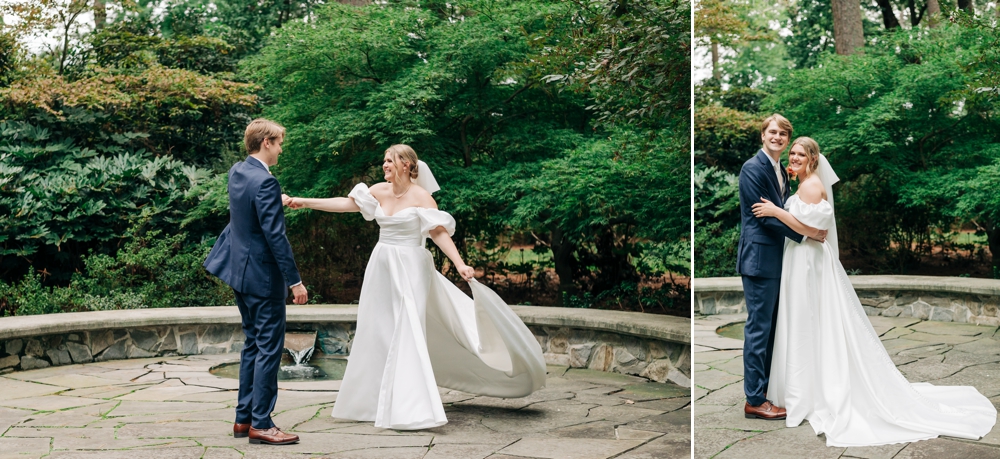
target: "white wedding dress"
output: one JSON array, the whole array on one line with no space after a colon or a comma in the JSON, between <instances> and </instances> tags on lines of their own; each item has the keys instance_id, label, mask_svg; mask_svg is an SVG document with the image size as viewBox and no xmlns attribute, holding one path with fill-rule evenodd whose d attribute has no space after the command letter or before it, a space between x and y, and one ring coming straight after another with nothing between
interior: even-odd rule
<instances>
[{"instance_id":1,"label":"white wedding dress","mask_svg":"<svg viewBox=\"0 0 1000 459\"><path fill-rule=\"evenodd\" d=\"M839 260L835 238L828 238L826 244L806 238L801 244L785 240L776 331L768 392L769 399L787 410L786 426L795 427L807 419L817 435L825 433L827 445L841 447L882 445L929 439L941 435L971 439L978 439L990 432L997 419L997 410L987 398L971 386L936 386L926 383L910 383L896 368L872 326ZM786 202L786 209L801 222L814 228L835 230L834 207L826 199L817 204L806 204L795 195Z\"/></svg>"},{"instance_id":2,"label":"white wedding dress","mask_svg":"<svg viewBox=\"0 0 1000 459\"><path fill-rule=\"evenodd\" d=\"M412 207L404 209L391 216L386 215L365 184L358 184L349 195L357 203L365 220L376 220L380 227L380 236L367 265L359 302L356 333L351 347L346 370L332 414L336 418L374 422L376 427L403 430L431 428L447 423L438 386L470 393L500 397L523 397L544 386L546 369L539 343L519 318L493 291L474 280L469 283L475 299L470 298L434 268L432 254L423 246L431 230L440 226L453 235L456 221L447 213L436 209Z\"/></svg>"}]
</instances>

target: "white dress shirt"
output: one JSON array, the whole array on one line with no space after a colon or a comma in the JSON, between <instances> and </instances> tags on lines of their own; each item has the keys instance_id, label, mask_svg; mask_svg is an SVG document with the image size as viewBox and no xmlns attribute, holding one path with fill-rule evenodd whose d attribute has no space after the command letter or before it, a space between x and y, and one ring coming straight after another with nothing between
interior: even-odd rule
<instances>
[{"instance_id":1,"label":"white dress shirt","mask_svg":"<svg viewBox=\"0 0 1000 459\"><path fill-rule=\"evenodd\" d=\"M783 194L784 192L784 188L785 186L783 176L781 172L781 168L780 163L774 160L770 155L765 152L765 155L771 163L776 174L779 185L779 188Z\"/></svg>"}]
</instances>

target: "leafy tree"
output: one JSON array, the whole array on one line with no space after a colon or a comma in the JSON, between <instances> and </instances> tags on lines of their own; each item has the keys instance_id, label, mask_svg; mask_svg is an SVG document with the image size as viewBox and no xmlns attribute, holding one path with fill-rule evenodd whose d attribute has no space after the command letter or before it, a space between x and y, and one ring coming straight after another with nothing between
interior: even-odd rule
<instances>
[{"instance_id":1,"label":"leafy tree","mask_svg":"<svg viewBox=\"0 0 1000 459\"><path fill-rule=\"evenodd\" d=\"M135 7L124 15L128 20L145 22L153 26L162 37L169 39L181 37L205 37L222 41L232 47L232 55L236 61L256 52L262 47L273 30L281 28L284 24L295 21L311 21L315 19L315 10L325 2L321 0L169 0L165 2L158 0L137 0ZM354 1L342 1L341 3L356 4L367 3L366 0Z\"/></svg>"},{"instance_id":2,"label":"leafy tree","mask_svg":"<svg viewBox=\"0 0 1000 459\"><path fill-rule=\"evenodd\" d=\"M158 37L129 34L129 29L114 25L96 34L96 42L109 45L97 54L101 65L59 74L36 65L32 74L20 69L8 87L0 89L0 164L4 185L0 190L2 258L0 266L4 280L14 280L28 272L38 271L44 283L64 285L82 264L84 255L93 250L100 254L115 254L133 219L144 218L156 229L175 236L188 206L186 194L210 175L205 166L215 167L220 158L231 152L258 100L251 85L223 80L193 71L162 66L160 57L182 55L188 47L166 49Z\"/></svg>"},{"instance_id":3,"label":"leafy tree","mask_svg":"<svg viewBox=\"0 0 1000 459\"><path fill-rule=\"evenodd\" d=\"M600 0L587 3L579 2L578 15L586 26L585 30L573 30L571 37L576 38L568 50L571 55L594 56L569 76L571 80L581 83L581 88L589 91L596 102L588 108L598 113L598 120L609 125L624 123L644 128L657 129L687 118L681 113L690 109L689 93L683 90L690 87L690 7L687 2L668 0L636 1L628 0ZM547 77L547 82L561 80L564 75L555 74ZM549 53L542 49L543 56Z\"/></svg>"},{"instance_id":4,"label":"leafy tree","mask_svg":"<svg viewBox=\"0 0 1000 459\"><path fill-rule=\"evenodd\" d=\"M764 106L781 111L796 123L796 132L815 137L842 179L838 200L838 218L844 244L875 260L894 243L905 257L895 260L894 270L905 270L911 244L929 247L930 228L947 229L957 214L946 210L945 201L928 201L928 195L947 189L937 178L961 179L981 165L994 163L998 128L994 117L998 100L994 97L967 97L979 75L965 63L976 62L981 52L978 48L994 41L996 37L968 28L948 26L923 34L900 33L885 36L877 46L869 46L864 55L848 59L827 57L816 68L790 73L782 78ZM992 241L992 229L986 230ZM966 204L963 209L977 208Z\"/></svg>"},{"instance_id":5,"label":"leafy tree","mask_svg":"<svg viewBox=\"0 0 1000 459\"><path fill-rule=\"evenodd\" d=\"M234 148L233 144L241 138L247 116L256 109L258 100L251 85L216 79L191 71L167 68L154 63L144 70L129 73L103 72L71 81L56 75L41 75L19 80L0 91L0 103L4 119L28 121L58 132L60 136L77 139L81 146L116 153L116 144L126 144L158 154L174 154L183 161L204 166L215 162L221 153ZM114 136L128 136L128 142L121 142Z\"/></svg>"},{"instance_id":6,"label":"leafy tree","mask_svg":"<svg viewBox=\"0 0 1000 459\"><path fill-rule=\"evenodd\" d=\"M22 52L15 36L10 33L0 32L0 88L7 86L8 83L19 76L15 73L18 71L18 64L21 59L20 54Z\"/></svg>"},{"instance_id":7,"label":"leafy tree","mask_svg":"<svg viewBox=\"0 0 1000 459\"><path fill-rule=\"evenodd\" d=\"M466 2L402 6L393 3L356 8L332 3L317 10L314 24L285 24L264 49L244 62L244 76L260 84L271 103L264 113L289 127L283 158L276 171L289 193L316 196L344 195L355 182L379 180L382 150L393 143L409 143L433 168L442 188L435 199L459 221L456 239L467 255L478 250L465 241L474 240L477 246L493 246L503 235L521 231L533 233L536 244L551 248L562 291L572 293L637 279L643 244L635 240L677 232L677 219L671 218L664 223L672 232L640 230L645 215L658 216L651 202L634 199L634 193L614 200L585 179L591 175L612 185L617 176L622 184L661 184L655 173L680 173L674 146L687 144L662 130L636 135L637 126L663 125L654 114L667 115L677 106L684 79L656 80L659 71L677 66L643 50L617 50L623 68L631 65L637 80L624 79L618 69L600 76L604 84L587 86L560 86L565 78L544 78L576 69L571 63L583 59L590 39L572 40L580 8L561 2ZM595 136L587 108L596 96L590 90L627 96L622 117L607 117L607 123L622 123L621 130ZM654 83L672 90L658 98L644 99L638 96ZM295 233L325 217L292 217ZM661 185L646 192L662 191L676 202L675 189ZM609 23L600 33L625 34L614 21ZM663 163L670 157L670 168L648 168ZM605 273L609 285L593 283ZM686 180L675 188L687 190ZM678 215L688 213L671 206Z\"/></svg>"},{"instance_id":8,"label":"leafy tree","mask_svg":"<svg viewBox=\"0 0 1000 459\"><path fill-rule=\"evenodd\" d=\"M771 27L779 17L781 10L775 5L757 0L710 0L699 2L696 12L695 33L699 40L711 47L713 81L707 84L720 86L725 83L737 86L757 86L776 71L787 67L784 45L778 38L777 32ZM724 60L722 56L727 52L732 56Z\"/></svg>"},{"instance_id":9,"label":"leafy tree","mask_svg":"<svg viewBox=\"0 0 1000 459\"><path fill-rule=\"evenodd\" d=\"M0 5L0 14L7 15L17 18L16 25L6 32L12 33L18 37L31 34L55 31L59 34L60 43L51 51L50 58L61 75L71 51L71 40L81 32L82 24L81 17L90 9L87 0L8 0Z\"/></svg>"}]
</instances>

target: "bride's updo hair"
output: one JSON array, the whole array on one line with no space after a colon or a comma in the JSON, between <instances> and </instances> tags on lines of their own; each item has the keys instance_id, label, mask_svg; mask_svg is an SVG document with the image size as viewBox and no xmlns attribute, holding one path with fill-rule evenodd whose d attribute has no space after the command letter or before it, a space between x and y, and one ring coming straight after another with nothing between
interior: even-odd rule
<instances>
[{"instance_id":1,"label":"bride's updo hair","mask_svg":"<svg viewBox=\"0 0 1000 459\"><path fill-rule=\"evenodd\" d=\"M411 180L417 178L419 174L418 167L418 158L416 153L410 146L403 144L396 144L389 147L385 152L391 154L393 161L397 166L395 173L398 177L399 168L402 164L406 164L409 168L409 177Z\"/></svg>"},{"instance_id":2,"label":"bride's updo hair","mask_svg":"<svg viewBox=\"0 0 1000 459\"><path fill-rule=\"evenodd\" d=\"M805 167L805 176L811 175L816 169L818 167L819 161L820 150L817 142L811 138L803 136L795 139L792 144L792 148L796 145L801 145L805 151L809 159L809 160Z\"/></svg>"}]
</instances>

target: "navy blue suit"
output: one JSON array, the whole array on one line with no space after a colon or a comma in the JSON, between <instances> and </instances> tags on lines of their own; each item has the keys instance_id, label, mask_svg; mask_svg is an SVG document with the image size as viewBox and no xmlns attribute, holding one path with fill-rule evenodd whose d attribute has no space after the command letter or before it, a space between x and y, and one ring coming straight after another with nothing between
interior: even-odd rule
<instances>
[{"instance_id":1,"label":"navy blue suit","mask_svg":"<svg viewBox=\"0 0 1000 459\"><path fill-rule=\"evenodd\" d=\"M285 304L289 287L301 281L286 234L280 186L277 181L257 159L249 157L244 161L234 164L229 172L228 192L230 201L230 222L222 232L203 265L207 270L233 288L242 320L242 327L247 339L242 349L236 423L250 423L255 429L267 429L275 426L269 417L277 400L277 375L283 350L286 311Z\"/></svg>"},{"instance_id":2,"label":"navy blue suit","mask_svg":"<svg viewBox=\"0 0 1000 459\"><path fill-rule=\"evenodd\" d=\"M751 206L765 198L782 208L789 195L788 178L784 168L779 165L786 187L782 191L771 162L764 151L760 150L755 156L744 163L739 176L739 192L741 219L742 223L737 257L737 272L741 274L748 314L744 335L744 387L748 402L755 407L762 404L766 399L772 353L785 237L800 243L804 238L774 217L757 218L753 214Z\"/></svg>"}]
</instances>

